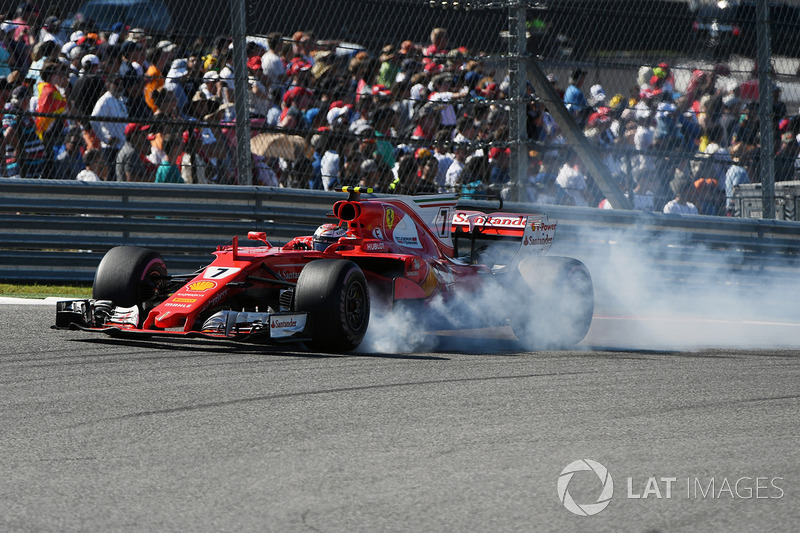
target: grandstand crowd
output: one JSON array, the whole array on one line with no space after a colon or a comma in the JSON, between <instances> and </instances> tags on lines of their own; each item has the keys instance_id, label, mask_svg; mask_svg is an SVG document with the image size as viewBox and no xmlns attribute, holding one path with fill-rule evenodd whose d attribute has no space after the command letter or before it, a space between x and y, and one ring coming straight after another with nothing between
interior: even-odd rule
<instances>
[{"instance_id":1,"label":"grandstand crowd","mask_svg":"<svg viewBox=\"0 0 800 533\"><path fill-rule=\"evenodd\" d=\"M1 177L186 183L250 184L330 190L345 185L368 186L379 192L412 194L453 191L468 197L498 194L536 203L612 208L566 140L544 101L528 86L526 134L529 140L528 169L520 183L510 178L509 79L479 52L449 43L446 28L434 28L427 43L391 43L376 53L346 43L319 41L310 30L247 39L247 97L253 143L252 177L237 176L235 84L246 80L233 74L233 41L225 36L180 42L149 35L146 31L117 24L104 32L87 23L66 28L55 16L44 17L33 4L23 2L0 26L0 103L3 107ZM757 83L733 84L725 65L693 72L686 88L678 92L669 63L641 67L627 94L607 95L601 85L586 86L587 73L577 68L565 79L547 76L577 124L596 147L611 174L637 209L674 213L731 214L734 186L758 180L760 137ZM777 181L794 179L800 123L790 116L775 84L772 109Z\"/></svg>"}]
</instances>

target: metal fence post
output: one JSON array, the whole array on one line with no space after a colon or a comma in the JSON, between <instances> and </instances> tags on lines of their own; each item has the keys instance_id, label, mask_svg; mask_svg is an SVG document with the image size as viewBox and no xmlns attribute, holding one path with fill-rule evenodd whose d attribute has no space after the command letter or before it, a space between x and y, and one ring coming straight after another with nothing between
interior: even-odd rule
<instances>
[{"instance_id":1,"label":"metal fence post","mask_svg":"<svg viewBox=\"0 0 800 533\"><path fill-rule=\"evenodd\" d=\"M248 78L246 50L246 0L234 0L231 5L232 14L233 54L234 79L235 83L234 90L236 121L236 137L237 143L236 152L238 183L242 185L252 185L252 157L250 147L250 124L248 94L249 85Z\"/></svg>"},{"instance_id":2,"label":"metal fence post","mask_svg":"<svg viewBox=\"0 0 800 533\"><path fill-rule=\"evenodd\" d=\"M762 187L762 199L763 219L775 219L775 170L774 159L775 155L774 142L773 109L773 81L770 76L771 64L771 55L769 19L769 0L757 0L757 50L758 72L760 137L759 170Z\"/></svg>"},{"instance_id":3,"label":"metal fence post","mask_svg":"<svg viewBox=\"0 0 800 533\"><path fill-rule=\"evenodd\" d=\"M516 190L513 200L520 201L525 201L524 188L527 177L528 158L527 141L527 107L528 103L526 63L524 57L527 47L526 9L524 5L512 1L509 5L509 31L510 35L508 64L510 88L510 93L512 97L512 107L509 119L509 131L511 144L510 165L509 171Z\"/></svg>"}]
</instances>

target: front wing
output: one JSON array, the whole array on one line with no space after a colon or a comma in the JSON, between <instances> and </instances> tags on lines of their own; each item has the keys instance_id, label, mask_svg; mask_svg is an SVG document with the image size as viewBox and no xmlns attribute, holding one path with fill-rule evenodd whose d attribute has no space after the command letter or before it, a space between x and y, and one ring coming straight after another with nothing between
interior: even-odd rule
<instances>
[{"instance_id":1,"label":"front wing","mask_svg":"<svg viewBox=\"0 0 800 533\"><path fill-rule=\"evenodd\" d=\"M113 307L107 302L92 300L57 301L55 329L75 329L108 334L114 336L138 337L151 336L182 338L200 338L242 341L265 341L277 343L310 341L310 318L307 313L283 312L260 313L256 312L221 311L208 318L200 330L185 330L143 329L138 327L139 319L139 311L137 307Z\"/></svg>"}]
</instances>

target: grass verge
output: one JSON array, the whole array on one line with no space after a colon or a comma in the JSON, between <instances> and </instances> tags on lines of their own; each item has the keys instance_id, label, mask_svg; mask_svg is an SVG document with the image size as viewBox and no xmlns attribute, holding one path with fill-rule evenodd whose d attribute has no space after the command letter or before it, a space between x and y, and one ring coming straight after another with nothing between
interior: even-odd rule
<instances>
[{"instance_id":1,"label":"grass verge","mask_svg":"<svg viewBox=\"0 0 800 533\"><path fill-rule=\"evenodd\" d=\"M71 286L49 285L31 284L33 285L17 284L8 284L0 283L0 296L22 298L70 297L81 298L90 298L92 290L90 286Z\"/></svg>"}]
</instances>

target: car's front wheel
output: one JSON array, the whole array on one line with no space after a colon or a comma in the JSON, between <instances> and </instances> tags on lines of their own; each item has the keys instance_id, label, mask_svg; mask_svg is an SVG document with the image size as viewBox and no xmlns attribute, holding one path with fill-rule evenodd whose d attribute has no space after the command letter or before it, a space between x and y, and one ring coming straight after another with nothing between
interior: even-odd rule
<instances>
[{"instance_id":1,"label":"car's front wheel","mask_svg":"<svg viewBox=\"0 0 800 533\"><path fill-rule=\"evenodd\" d=\"M370 311L370 300L365 276L359 267L353 262L339 259L319 259L306 264L299 276L295 290L294 303L296 312L308 312L311 322L311 341L307 343L310 349L327 352L345 352L353 350L361 343L368 328Z\"/></svg>"},{"instance_id":2,"label":"car's front wheel","mask_svg":"<svg viewBox=\"0 0 800 533\"><path fill-rule=\"evenodd\" d=\"M143 311L147 303L152 302L158 298L168 284L168 277L166 265L161 255L153 250L134 246L118 246L109 250L102 259L95 274L92 293L93 299L111 301L115 306L126 307L139 306Z\"/></svg>"}]
</instances>

